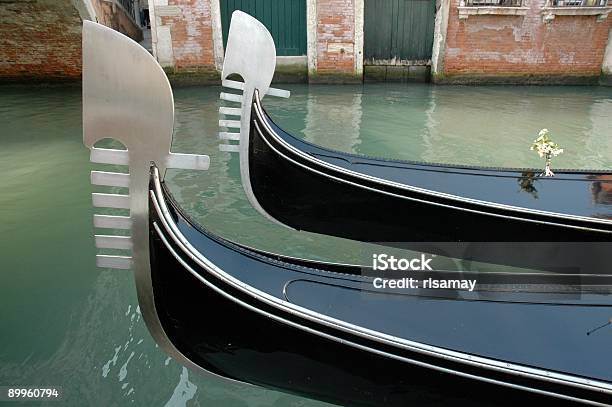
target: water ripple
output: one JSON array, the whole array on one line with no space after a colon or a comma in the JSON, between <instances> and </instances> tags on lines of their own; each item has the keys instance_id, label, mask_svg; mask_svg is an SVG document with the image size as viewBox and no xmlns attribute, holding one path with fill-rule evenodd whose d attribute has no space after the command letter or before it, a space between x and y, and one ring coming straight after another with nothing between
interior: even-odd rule
<instances>
[{"instance_id":1,"label":"water ripple","mask_svg":"<svg viewBox=\"0 0 612 407\"><path fill-rule=\"evenodd\" d=\"M187 368L183 367L179 378L179 382L176 387L170 399L166 402L165 407L186 407L186 403L191 400L194 396L197 390L197 386L189 381L188 372Z\"/></svg>"}]
</instances>

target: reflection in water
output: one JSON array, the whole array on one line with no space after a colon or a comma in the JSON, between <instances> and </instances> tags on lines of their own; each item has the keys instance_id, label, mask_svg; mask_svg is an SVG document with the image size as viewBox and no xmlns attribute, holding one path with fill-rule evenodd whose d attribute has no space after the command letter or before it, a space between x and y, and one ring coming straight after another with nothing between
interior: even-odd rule
<instances>
[{"instance_id":1,"label":"reflection in water","mask_svg":"<svg viewBox=\"0 0 612 407\"><path fill-rule=\"evenodd\" d=\"M65 405L110 405L138 401L146 403L155 403L159 395L149 394L145 390L147 386L158 386L163 389L171 373L151 369L149 359L160 359L164 357L162 353L155 350L153 342L136 312L126 317L123 310L127 301L135 301L132 296L134 287L128 274L118 276L115 271L105 271L100 273L92 292L85 303L76 307L71 313L69 325L62 342L50 357L40 359L32 354L26 361L14 363L3 362L0 368L0 380L4 383L28 383L60 386L64 394ZM134 338L142 339L136 344ZM108 357L109 349L112 357Z\"/></svg>"},{"instance_id":2,"label":"reflection in water","mask_svg":"<svg viewBox=\"0 0 612 407\"><path fill-rule=\"evenodd\" d=\"M612 98L599 98L589 103L589 117L591 130L586 140L586 146L583 155L586 168L598 168L603 163L609 162L612 155L612 144L610 140L612 133L612 126L610 122L612 114ZM610 168L609 164L606 168Z\"/></svg>"},{"instance_id":3,"label":"reflection in water","mask_svg":"<svg viewBox=\"0 0 612 407\"><path fill-rule=\"evenodd\" d=\"M338 95L336 92L314 94L309 92L307 102L306 126L303 132L306 140L312 143L322 145L332 149L356 153L356 148L360 143L360 135L362 112L361 102L362 98L361 93L356 93L349 98L342 94Z\"/></svg>"},{"instance_id":4,"label":"reflection in water","mask_svg":"<svg viewBox=\"0 0 612 407\"><path fill-rule=\"evenodd\" d=\"M188 375L188 370L184 367L183 367L179 378L179 382L176 387L171 397L165 405L167 407L173 407L186 406L188 401L190 401L194 396L197 390L197 386L190 382Z\"/></svg>"},{"instance_id":5,"label":"reflection in water","mask_svg":"<svg viewBox=\"0 0 612 407\"><path fill-rule=\"evenodd\" d=\"M593 94L577 93L575 88L550 90L530 87L434 87L429 101L432 107L427 111L427 149L422 156L426 161L509 167L533 167L538 168L542 165L529 152L530 143L541 128L548 128L560 144L568 146L563 157L558 157L555 162L556 168L609 168L612 161L612 141L610 137L612 103L609 92L595 88Z\"/></svg>"},{"instance_id":6,"label":"reflection in water","mask_svg":"<svg viewBox=\"0 0 612 407\"><path fill-rule=\"evenodd\" d=\"M595 180L592 185L593 200L595 204L603 204L608 205L612 204L612 175L594 175L588 178Z\"/></svg>"},{"instance_id":7,"label":"reflection in water","mask_svg":"<svg viewBox=\"0 0 612 407\"><path fill-rule=\"evenodd\" d=\"M361 142L358 153L374 156L415 160L423 160L423 153L427 147L427 122L429 118L426 112L427 106L431 104L433 87L426 85L412 87L381 85L374 86L364 86L362 100Z\"/></svg>"},{"instance_id":8,"label":"reflection in water","mask_svg":"<svg viewBox=\"0 0 612 407\"><path fill-rule=\"evenodd\" d=\"M114 366L115 366L117 362L119 351L121 348L121 346L117 346L114 351L114 354L112 358L108 360L108 361L102 368L102 375L105 379L110 371L111 363L113 367Z\"/></svg>"},{"instance_id":9,"label":"reflection in water","mask_svg":"<svg viewBox=\"0 0 612 407\"><path fill-rule=\"evenodd\" d=\"M533 198L538 199L538 191L534 184L537 179L537 175L533 172L526 171L522 173L518 181L521 191L525 192L533 196Z\"/></svg>"}]
</instances>

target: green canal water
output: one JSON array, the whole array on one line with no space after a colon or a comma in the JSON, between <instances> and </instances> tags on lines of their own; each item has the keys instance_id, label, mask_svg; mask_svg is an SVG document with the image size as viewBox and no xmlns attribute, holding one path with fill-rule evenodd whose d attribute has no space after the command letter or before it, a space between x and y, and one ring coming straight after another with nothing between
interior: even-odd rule
<instances>
[{"instance_id":1,"label":"green canal water","mask_svg":"<svg viewBox=\"0 0 612 407\"><path fill-rule=\"evenodd\" d=\"M95 268L94 256L89 155L81 141L81 102L79 89L5 88L0 90L0 385L61 386L65 405L214 406L315 406L321 403L278 392L197 376L167 357L150 338L139 312L131 272ZM362 87L289 86L293 96L288 100L266 98L265 106L282 127L317 144L351 152L406 159L501 166L540 167L542 163L528 147L541 128L547 128L566 152L554 161L555 168L612 168L612 88L535 87L435 87L427 85L370 85ZM219 88L183 88L175 91L176 109L174 152L209 153L212 162L210 172L170 171L165 178L179 201L195 219L222 236L268 250L320 259L354 261L358 251L354 242L287 230L265 220L248 205L240 183L237 156L218 152L216 133ZM215 310L201 310L205 322L205 314Z\"/></svg>"}]
</instances>

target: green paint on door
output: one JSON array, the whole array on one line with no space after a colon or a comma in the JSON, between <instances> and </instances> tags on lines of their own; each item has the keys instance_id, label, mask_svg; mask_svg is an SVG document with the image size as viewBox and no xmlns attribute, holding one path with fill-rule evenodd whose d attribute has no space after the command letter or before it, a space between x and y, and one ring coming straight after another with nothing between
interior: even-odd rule
<instances>
[{"instance_id":1,"label":"green paint on door","mask_svg":"<svg viewBox=\"0 0 612 407\"><path fill-rule=\"evenodd\" d=\"M426 60L430 59L432 54L433 36L435 16L435 0L364 0L364 64L386 63L391 64L394 59L396 64L402 61Z\"/></svg>"},{"instance_id":2,"label":"green paint on door","mask_svg":"<svg viewBox=\"0 0 612 407\"><path fill-rule=\"evenodd\" d=\"M241 10L253 16L263 23L271 33L276 45L277 56L286 56L306 55L307 44L306 29L306 0L220 0L223 41L226 46L231 14L236 10Z\"/></svg>"}]
</instances>

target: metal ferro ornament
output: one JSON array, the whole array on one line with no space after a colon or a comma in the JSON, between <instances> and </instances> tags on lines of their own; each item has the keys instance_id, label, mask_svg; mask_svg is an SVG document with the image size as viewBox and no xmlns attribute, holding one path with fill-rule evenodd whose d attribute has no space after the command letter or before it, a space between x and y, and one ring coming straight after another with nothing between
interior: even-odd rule
<instances>
[{"instance_id":1,"label":"metal ferro ornament","mask_svg":"<svg viewBox=\"0 0 612 407\"><path fill-rule=\"evenodd\" d=\"M127 187L130 194L92 193L93 206L97 208L113 208L129 210L129 216L94 215L94 225L96 229L121 229L130 231L130 236L118 236L106 234L95 234L96 247L100 249L118 249L126 251L126 255L122 256L100 254L96 256L97 267L134 270L139 306L147 327L158 344L170 355L187 367L205 374L211 374L193 363L179 352L167 338L155 310L150 272L148 206L150 166L155 165L163 178L166 168L208 170L210 160L208 155L170 153L174 121L174 103L172 91L166 75L155 59L141 46L129 38L114 30L90 21L83 21L83 142L90 150L90 159L93 163L126 166L129 173L91 171L91 184L109 187ZM95 143L106 138L117 140L125 146L126 150L96 148Z\"/></svg>"},{"instance_id":2,"label":"metal ferro ornament","mask_svg":"<svg viewBox=\"0 0 612 407\"><path fill-rule=\"evenodd\" d=\"M276 219L266 213L255 197L250 183L248 155L249 151L249 137L251 108L254 95L256 89L263 99L264 95L276 96L286 98L290 96L289 91L270 87L276 65L276 48L271 34L263 24L253 17L238 10L233 12L229 31L222 72L222 86L231 89L243 91L241 94L222 92L219 97L223 101L239 105L239 107L220 107L219 112L220 116L219 125L221 129L218 137L222 140L220 151L239 152L241 180L244 190L251 205L261 214L275 223L280 224ZM240 75L244 82L229 80L228 77L235 74ZM240 120L227 120L228 116L238 117ZM232 128L240 132L231 132ZM238 144L231 143L238 140Z\"/></svg>"}]
</instances>

